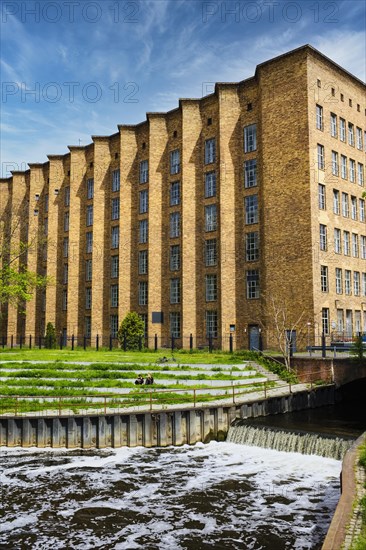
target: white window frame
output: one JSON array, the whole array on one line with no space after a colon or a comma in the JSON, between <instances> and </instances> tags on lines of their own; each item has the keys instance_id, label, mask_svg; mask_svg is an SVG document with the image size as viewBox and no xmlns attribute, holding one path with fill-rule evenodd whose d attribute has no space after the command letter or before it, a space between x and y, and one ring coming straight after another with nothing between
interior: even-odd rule
<instances>
[{"instance_id":1,"label":"white window frame","mask_svg":"<svg viewBox=\"0 0 366 550\"><path fill-rule=\"evenodd\" d=\"M365 222L365 200L363 199L359 199L359 221L361 222Z\"/></svg>"},{"instance_id":2,"label":"white window frame","mask_svg":"<svg viewBox=\"0 0 366 550\"><path fill-rule=\"evenodd\" d=\"M351 196L351 219L356 220L357 220L357 199L355 196Z\"/></svg>"},{"instance_id":3,"label":"white window frame","mask_svg":"<svg viewBox=\"0 0 366 550\"><path fill-rule=\"evenodd\" d=\"M117 169L112 171L112 192L116 192L120 191L120 169Z\"/></svg>"},{"instance_id":4,"label":"white window frame","mask_svg":"<svg viewBox=\"0 0 366 550\"><path fill-rule=\"evenodd\" d=\"M338 152L332 150L332 175L337 176L339 175L339 167L338 156Z\"/></svg>"},{"instance_id":5,"label":"white window frame","mask_svg":"<svg viewBox=\"0 0 366 550\"><path fill-rule=\"evenodd\" d=\"M334 252L338 254L339 254L342 252L341 241L341 230L337 228L334 228Z\"/></svg>"},{"instance_id":6,"label":"white window frame","mask_svg":"<svg viewBox=\"0 0 366 550\"><path fill-rule=\"evenodd\" d=\"M343 284L342 269L340 268L335 268L335 272L336 294L342 294L343 292Z\"/></svg>"},{"instance_id":7,"label":"white window frame","mask_svg":"<svg viewBox=\"0 0 366 550\"><path fill-rule=\"evenodd\" d=\"M170 304L178 304L180 303L181 289L180 278L173 278L171 279L170 280Z\"/></svg>"},{"instance_id":8,"label":"white window frame","mask_svg":"<svg viewBox=\"0 0 366 550\"><path fill-rule=\"evenodd\" d=\"M112 226L111 229L111 249L118 249L119 245L119 226Z\"/></svg>"},{"instance_id":9,"label":"white window frame","mask_svg":"<svg viewBox=\"0 0 366 550\"><path fill-rule=\"evenodd\" d=\"M148 305L148 282L146 281L140 281L138 284L138 303L140 306L144 306Z\"/></svg>"},{"instance_id":10,"label":"white window frame","mask_svg":"<svg viewBox=\"0 0 366 550\"><path fill-rule=\"evenodd\" d=\"M318 203L319 209L324 210L326 209L326 190L325 185L319 183L318 186Z\"/></svg>"},{"instance_id":11,"label":"white window frame","mask_svg":"<svg viewBox=\"0 0 366 550\"><path fill-rule=\"evenodd\" d=\"M353 273L353 292L354 296L360 296L360 273L361 272L355 271Z\"/></svg>"},{"instance_id":12,"label":"white window frame","mask_svg":"<svg viewBox=\"0 0 366 550\"><path fill-rule=\"evenodd\" d=\"M330 113L330 130L331 136L336 138L337 136L337 115L333 113Z\"/></svg>"},{"instance_id":13,"label":"white window frame","mask_svg":"<svg viewBox=\"0 0 366 550\"><path fill-rule=\"evenodd\" d=\"M258 186L257 185L257 159L256 159L245 160L244 165L245 189L246 188L250 188Z\"/></svg>"},{"instance_id":14,"label":"white window frame","mask_svg":"<svg viewBox=\"0 0 366 550\"><path fill-rule=\"evenodd\" d=\"M205 157L204 155L205 165L207 165L216 162L216 138L212 138L205 140Z\"/></svg>"},{"instance_id":15,"label":"white window frame","mask_svg":"<svg viewBox=\"0 0 366 550\"><path fill-rule=\"evenodd\" d=\"M115 283L110 285L110 307L113 308L117 308L119 303L119 287L118 283Z\"/></svg>"},{"instance_id":16,"label":"white window frame","mask_svg":"<svg viewBox=\"0 0 366 550\"><path fill-rule=\"evenodd\" d=\"M329 288L328 287L328 267L323 265L321 265L321 291L324 292L328 292Z\"/></svg>"},{"instance_id":17,"label":"white window frame","mask_svg":"<svg viewBox=\"0 0 366 550\"><path fill-rule=\"evenodd\" d=\"M87 181L87 200L90 200L94 198L94 178L88 178Z\"/></svg>"},{"instance_id":18,"label":"white window frame","mask_svg":"<svg viewBox=\"0 0 366 550\"><path fill-rule=\"evenodd\" d=\"M351 183L355 183L355 175L356 165L355 160L351 159L349 159L349 180Z\"/></svg>"},{"instance_id":19,"label":"white window frame","mask_svg":"<svg viewBox=\"0 0 366 550\"><path fill-rule=\"evenodd\" d=\"M113 314L111 315L110 316L110 336L113 338L117 338L117 336L119 328L119 319L118 314Z\"/></svg>"},{"instance_id":20,"label":"white window frame","mask_svg":"<svg viewBox=\"0 0 366 550\"><path fill-rule=\"evenodd\" d=\"M115 197L111 199L111 219L114 221L119 219L120 215L120 199L119 197Z\"/></svg>"},{"instance_id":21,"label":"white window frame","mask_svg":"<svg viewBox=\"0 0 366 550\"><path fill-rule=\"evenodd\" d=\"M363 186L364 184L364 166L362 163L358 162L357 165L357 179L358 185Z\"/></svg>"},{"instance_id":22,"label":"white window frame","mask_svg":"<svg viewBox=\"0 0 366 550\"><path fill-rule=\"evenodd\" d=\"M181 338L181 325L180 312L171 312L170 315L170 333L171 337L176 338Z\"/></svg>"},{"instance_id":23,"label":"white window frame","mask_svg":"<svg viewBox=\"0 0 366 550\"><path fill-rule=\"evenodd\" d=\"M323 131L323 107L317 104L316 107L316 128L322 131Z\"/></svg>"},{"instance_id":24,"label":"white window frame","mask_svg":"<svg viewBox=\"0 0 366 550\"><path fill-rule=\"evenodd\" d=\"M85 262L85 281L87 282L91 282L92 280L92 259L86 259Z\"/></svg>"},{"instance_id":25,"label":"white window frame","mask_svg":"<svg viewBox=\"0 0 366 550\"><path fill-rule=\"evenodd\" d=\"M180 213L178 212L174 212L170 214L170 237L173 238L178 238L180 235Z\"/></svg>"},{"instance_id":26,"label":"white window frame","mask_svg":"<svg viewBox=\"0 0 366 550\"><path fill-rule=\"evenodd\" d=\"M218 300L217 299L217 275L215 274L206 274L205 279L205 290L206 302L210 302Z\"/></svg>"},{"instance_id":27,"label":"white window frame","mask_svg":"<svg viewBox=\"0 0 366 550\"><path fill-rule=\"evenodd\" d=\"M257 149L257 126L256 124L252 124L245 127L244 128L244 152L246 153L254 151Z\"/></svg>"},{"instance_id":28,"label":"white window frame","mask_svg":"<svg viewBox=\"0 0 366 550\"><path fill-rule=\"evenodd\" d=\"M139 251L138 260L138 271L139 275L146 275L148 272L148 250L141 250Z\"/></svg>"},{"instance_id":29,"label":"white window frame","mask_svg":"<svg viewBox=\"0 0 366 550\"><path fill-rule=\"evenodd\" d=\"M92 308L92 288L90 287L86 287L85 290L85 310L91 310Z\"/></svg>"},{"instance_id":30,"label":"white window frame","mask_svg":"<svg viewBox=\"0 0 366 550\"><path fill-rule=\"evenodd\" d=\"M360 235L360 247L361 259L366 259L366 236L362 235Z\"/></svg>"},{"instance_id":31,"label":"white window frame","mask_svg":"<svg viewBox=\"0 0 366 550\"><path fill-rule=\"evenodd\" d=\"M209 205L205 206L205 231L208 232L216 231L217 229L217 205L215 204L211 204L213 205Z\"/></svg>"},{"instance_id":32,"label":"white window frame","mask_svg":"<svg viewBox=\"0 0 366 550\"><path fill-rule=\"evenodd\" d=\"M340 118L339 122L340 132L340 139L342 142L346 142L346 123L345 119L341 118Z\"/></svg>"},{"instance_id":33,"label":"white window frame","mask_svg":"<svg viewBox=\"0 0 366 550\"><path fill-rule=\"evenodd\" d=\"M88 231L87 233L86 231L86 252L87 254L92 253L93 249L93 233L92 231Z\"/></svg>"},{"instance_id":34,"label":"white window frame","mask_svg":"<svg viewBox=\"0 0 366 550\"><path fill-rule=\"evenodd\" d=\"M217 311L215 310L207 310L206 313L205 317L206 321L206 336L207 338L211 337L213 338L217 338L218 334L218 318Z\"/></svg>"},{"instance_id":35,"label":"white window frame","mask_svg":"<svg viewBox=\"0 0 366 550\"><path fill-rule=\"evenodd\" d=\"M86 226L89 227L93 225L93 205L87 205L86 208Z\"/></svg>"},{"instance_id":36,"label":"white window frame","mask_svg":"<svg viewBox=\"0 0 366 550\"><path fill-rule=\"evenodd\" d=\"M206 267L212 266L216 266L217 264L217 239L209 239L205 241L205 263Z\"/></svg>"},{"instance_id":37,"label":"white window frame","mask_svg":"<svg viewBox=\"0 0 366 550\"><path fill-rule=\"evenodd\" d=\"M333 213L339 215L340 213L340 199L339 192L340 191L333 189Z\"/></svg>"},{"instance_id":38,"label":"white window frame","mask_svg":"<svg viewBox=\"0 0 366 550\"><path fill-rule=\"evenodd\" d=\"M205 172L205 198L215 197L217 192L216 185L216 173L215 171Z\"/></svg>"},{"instance_id":39,"label":"white window frame","mask_svg":"<svg viewBox=\"0 0 366 550\"><path fill-rule=\"evenodd\" d=\"M362 151L363 150L362 133L362 129L358 127L356 127L356 141L357 149Z\"/></svg>"},{"instance_id":40,"label":"white window frame","mask_svg":"<svg viewBox=\"0 0 366 550\"><path fill-rule=\"evenodd\" d=\"M180 149L176 149L170 152L170 174L173 175L178 174L180 171Z\"/></svg>"},{"instance_id":41,"label":"white window frame","mask_svg":"<svg viewBox=\"0 0 366 550\"><path fill-rule=\"evenodd\" d=\"M319 246L321 251L326 251L327 249L327 226L323 224L320 224L319 227Z\"/></svg>"},{"instance_id":42,"label":"white window frame","mask_svg":"<svg viewBox=\"0 0 366 550\"><path fill-rule=\"evenodd\" d=\"M114 279L119 277L119 255L115 255L111 256L111 278Z\"/></svg>"},{"instance_id":43,"label":"white window frame","mask_svg":"<svg viewBox=\"0 0 366 550\"><path fill-rule=\"evenodd\" d=\"M139 243L142 244L146 244L148 241L148 220L146 219L144 219L139 221Z\"/></svg>"},{"instance_id":44,"label":"white window frame","mask_svg":"<svg viewBox=\"0 0 366 550\"><path fill-rule=\"evenodd\" d=\"M326 335L330 334L329 333L329 329L330 325L329 320L329 308L322 308L322 332Z\"/></svg>"},{"instance_id":45,"label":"white window frame","mask_svg":"<svg viewBox=\"0 0 366 550\"><path fill-rule=\"evenodd\" d=\"M341 178L343 179L347 179L347 158L345 155L341 155Z\"/></svg>"},{"instance_id":46,"label":"white window frame","mask_svg":"<svg viewBox=\"0 0 366 550\"><path fill-rule=\"evenodd\" d=\"M180 268L180 246L181 245L178 244L170 246L170 270L173 271L178 271Z\"/></svg>"},{"instance_id":47,"label":"white window frame","mask_svg":"<svg viewBox=\"0 0 366 550\"><path fill-rule=\"evenodd\" d=\"M349 145L354 147L355 143L355 139L354 124L353 124L349 122L348 125L348 143Z\"/></svg>"},{"instance_id":48,"label":"white window frame","mask_svg":"<svg viewBox=\"0 0 366 550\"><path fill-rule=\"evenodd\" d=\"M180 181L175 181L170 184L170 206L176 206L180 204Z\"/></svg>"},{"instance_id":49,"label":"white window frame","mask_svg":"<svg viewBox=\"0 0 366 550\"><path fill-rule=\"evenodd\" d=\"M145 189L139 192L139 212L140 214L144 214L148 212L148 191L149 190Z\"/></svg>"},{"instance_id":50,"label":"white window frame","mask_svg":"<svg viewBox=\"0 0 366 550\"><path fill-rule=\"evenodd\" d=\"M258 210L258 195L249 195L244 199L245 203L245 223L246 225L250 225L258 223L259 214Z\"/></svg>"},{"instance_id":51,"label":"white window frame","mask_svg":"<svg viewBox=\"0 0 366 550\"><path fill-rule=\"evenodd\" d=\"M347 193L342 192L342 215L345 217L349 217L349 198Z\"/></svg>"},{"instance_id":52,"label":"white window frame","mask_svg":"<svg viewBox=\"0 0 366 550\"><path fill-rule=\"evenodd\" d=\"M351 295L352 291L351 286L351 270L345 270L344 282L345 286L345 295Z\"/></svg>"},{"instance_id":53,"label":"white window frame","mask_svg":"<svg viewBox=\"0 0 366 550\"><path fill-rule=\"evenodd\" d=\"M148 160L144 160L140 162L139 169L139 183L142 184L147 183L149 178L149 169Z\"/></svg>"}]
</instances>

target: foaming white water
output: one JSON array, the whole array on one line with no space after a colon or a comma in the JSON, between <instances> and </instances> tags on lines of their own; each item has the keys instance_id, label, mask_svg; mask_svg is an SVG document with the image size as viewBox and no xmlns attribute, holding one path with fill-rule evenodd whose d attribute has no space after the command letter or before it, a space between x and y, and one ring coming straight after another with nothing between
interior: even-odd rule
<instances>
[{"instance_id":1,"label":"foaming white water","mask_svg":"<svg viewBox=\"0 0 366 550\"><path fill-rule=\"evenodd\" d=\"M134 549L195 549L205 540L213 548L254 549L318 549L339 497L338 481L341 463L332 459L288 453L229 443L213 443L165 449L125 448L92 452L63 450L53 451L2 449L3 481L3 496L7 503L4 520L9 528L5 534L6 549L23 544L33 548L76 549L97 548ZM16 519L28 514L36 520L25 527L16 523Z\"/></svg>"}]
</instances>

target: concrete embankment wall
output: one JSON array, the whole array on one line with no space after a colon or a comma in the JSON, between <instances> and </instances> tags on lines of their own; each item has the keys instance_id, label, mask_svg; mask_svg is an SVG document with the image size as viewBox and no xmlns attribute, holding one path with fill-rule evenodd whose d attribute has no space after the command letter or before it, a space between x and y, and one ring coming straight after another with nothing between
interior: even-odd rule
<instances>
[{"instance_id":1,"label":"concrete embankment wall","mask_svg":"<svg viewBox=\"0 0 366 550\"><path fill-rule=\"evenodd\" d=\"M358 453L358 449L366 440L366 431L355 442L346 454L343 460L341 478L341 487L342 493L326 537L321 550L339 550L345 542L348 527L351 520L357 494L356 487L356 465Z\"/></svg>"},{"instance_id":2,"label":"concrete embankment wall","mask_svg":"<svg viewBox=\"0 0 366 550\"><path fill-rule=\"evenodd\" d=\"M229 428L234 420L277 414L321 406L334 403L335 393L333 386L326 386L307 391L303 391L283 396L218 407L203 406L189 409L115 414L79 416L54 416L44 417L28 415L23 417L0 417L0 446L84 448L128 447L141 446L148 447L189 444L200 442L208 442L213 439L220 441L225 440Z\"/></svg>"}]
</instances>

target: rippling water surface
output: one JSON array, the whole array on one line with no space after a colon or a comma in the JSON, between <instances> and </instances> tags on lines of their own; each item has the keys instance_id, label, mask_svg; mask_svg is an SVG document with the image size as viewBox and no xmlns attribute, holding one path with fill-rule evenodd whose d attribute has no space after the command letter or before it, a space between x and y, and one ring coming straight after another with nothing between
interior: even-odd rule
<instances>
[{"instance_id":1,"label":"rippling water surface","mask_svg":"<svg viewBox=\"0 0 366 550\"><path fill-rule=\"evenodd\" d=\"M96 451L1 449L1 480L2 500L0 541L3 549L164 549L168 550L183 549L266 549L271 550L316 549L320 548L339 497L339 477L341 463L332 459L281 452L235 444L213 442L207 445L188 446L162 449L130 448Z\"/></svg>"}]
</instances>

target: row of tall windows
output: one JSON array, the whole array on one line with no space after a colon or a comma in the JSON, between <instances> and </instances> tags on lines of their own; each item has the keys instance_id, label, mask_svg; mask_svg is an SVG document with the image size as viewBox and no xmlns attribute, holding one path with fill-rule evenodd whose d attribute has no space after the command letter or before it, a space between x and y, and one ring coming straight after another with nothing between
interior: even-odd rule
<instances>
[{"instance_id":1,"label":"row of tall windows","mask_svg":"<svg viewBox=\"0 0 366 550\"><path fill-rule=\"evenodd\" d=\"M362 291L362 296L366 296L366 273L361 273L358 271L353 271L336 267L335 270L335 284L336 294L342 294L349 295L360 296ZM328 266L321 265L320 282L322 292L329 292L329 279Z\"/></svg>"},{"instance_id":2,"label":"row of tall windows","mask_svg":"<svg viewBox=\"0 0 366 550\"><path fill-rule=\"evenodd\" d=\"M341 176L344 180L348 178L351 183L356 183L356 175L357 177L357 182L360 186L364 186L364 166L361 162L357 162L357 168L355 160L351 159L347 159L347 156L341 155ZM317 164L319 169L324 170L326 165L325 160L325 149L323 145L317 143ZM338 152L332 150L331 155L331 165L332 175L339 176L339 157ZM356 172L356 167L357 169L357 175Z\"/></svg>"},{"instance_id":3,"label":"row of tall windows","mask_svg":"<svg viewBox=\"0 0 366 550\"><path fill-rule=\"evenodd\" d=\"M252 124L244 128L244 152L246 153L254 151L257 149L257 133L256 124ZM217 153L216 150L216 138L210 138L204 141L204 164L207 165L216 162ZM181 169L180 156L180 152L178 148L170 152L169 160L170 162L170 174L173 175L179 174ZM149 174L149 164L147 159L144 160L139 163L139 182L142 184L148 182ZM119 170L118 172L118 179L119 177Z\"/></svg>"},{"instance_id":4,"label":"row of tall windows","mask_svg":"<svg viewBox=\"0 0 366 550\"><path fill-rule=\"evenodd\" d=\"M333 212L338 215L342 212L343 217L351 217L351 219L356 220L363 222L365 221L365 199L358 199L354 196L349 196L348 193L341 192L338 190L333 188Z\"/></svg>"},{"instance_id":5,"label":"row of tall windows","mask_svg":"<svg viewBox=\"0 0 366 550\"><path fill-rule=\"evenodd\" d=\"M343 229L343 239L342 236L342 230L338 228L334 228L334 252L337 254L343 254L347 256L360 257L366 260L366 237L363 235L359 235ZM327 226L320 224L319 233L320 250L326 251L328 247L327 242Z\"/></svg>"},{"instance_id":6,"label":"row of tall windows","mask_svg":"<svg viewBox=\"0 0 366 550\"><path fill-rule=\"evenodd\" d=\"M343 117L339 117L331 111L329 121L329 130L331 137L338 138L345 143L347 142L350 146L355 147L359 150L363 150L364 146L366 151L366 131L363 131L360 127L356 126L351 122L347 122ZM316 128L322 131L324 130L324 117L323 106L316 104Z\"/></svg>"}]
</instances>

